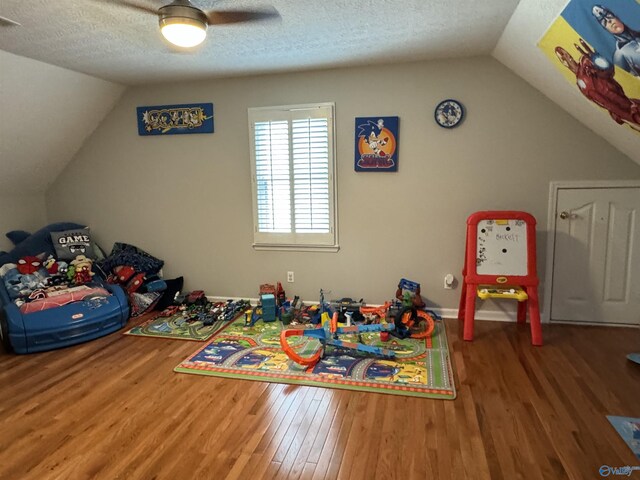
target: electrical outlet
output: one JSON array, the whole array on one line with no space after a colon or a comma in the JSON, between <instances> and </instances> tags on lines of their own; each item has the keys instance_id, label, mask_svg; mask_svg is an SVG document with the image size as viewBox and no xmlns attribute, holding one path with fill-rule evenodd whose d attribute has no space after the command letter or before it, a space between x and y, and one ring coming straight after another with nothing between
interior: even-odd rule
<instances>
[{"instance_id":1,"label":"electrical outlet","mask_svg":"<svg viewBox=\"0 0 640 480\"><path fill-rule=\"evenodd\" d=\"M290 283L294 283L294 272L292 271L288 271L287 274L287 282Z\"/></svg>"},{"instance_id":2,"label":"electrical outlet","mask_svg":"<svg viewBox=\"0 0 640 480\"><path fill-rule=\"evenodd\" d=\"M454 284L455 278L452 274L447 274L444 278L444 288L447 289L452 289Z\"/></svg>"}]
</instances>

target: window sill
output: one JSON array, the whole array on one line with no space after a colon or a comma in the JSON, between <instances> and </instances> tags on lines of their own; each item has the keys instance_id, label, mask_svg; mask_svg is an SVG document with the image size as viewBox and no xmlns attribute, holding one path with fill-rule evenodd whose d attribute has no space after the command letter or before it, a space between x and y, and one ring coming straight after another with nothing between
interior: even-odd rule
<instances>
[{"instance_id":1,"label":"window sill","mask_svg":"<svg viewBox=\"0 0 640 480\"><path fill-rule=\"evenodd\" d=\"M253 244L253 249L257 251L289 251L312 252L316 252L333 253L338 252L340 248L339 245L329 245L325 246L321 245L280 245L258 244Z\"/></svg>"}]
</instances>

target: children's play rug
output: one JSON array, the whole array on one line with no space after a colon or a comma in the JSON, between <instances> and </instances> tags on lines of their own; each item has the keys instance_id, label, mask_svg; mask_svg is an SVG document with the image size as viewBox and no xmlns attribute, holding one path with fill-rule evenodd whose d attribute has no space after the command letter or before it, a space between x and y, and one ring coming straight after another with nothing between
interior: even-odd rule
<instances>
[{"instance_id":1,"label":"children's play rug","mask_svg":"<svg viewBox=\"0 0 640 480\"><path fill-rule=\"evenodd\" d=\"M253 327L244 327L244 319L240 318L220 330L208 344L201 348L175 368L176 372L273 382L316 386L431 398L454 399L456 394L447 343L444 323L438 320L432 338L422 339L398 339L392 336L388 342L382 342L378 333L362 333L362 343L393 349L397 356L393 361L368 354L328 347L324 358L311 367L301 366L289 359L280 346L281 322L265 323L259 322ZM302 355L309 356L320 345L317 340L299 336L293 336L288 339L290 345ZM358 341L355 336L344 335L340 338L349 341Z\"/></svg>"},{"instance_id":2,"label":"children's play rug","mask_svg":"<svg viewBox=\"0 0 640 480\"><path fill-rule=\"evenodd\" d=\"M219 320L210 325L205 325L200 321L187 322L180 314L164 317L160 316L154 317L129 330L124 334L131 335L179 339L198 341L205 341L229 322L229 320Z\"/></svg>"}]
</instances>

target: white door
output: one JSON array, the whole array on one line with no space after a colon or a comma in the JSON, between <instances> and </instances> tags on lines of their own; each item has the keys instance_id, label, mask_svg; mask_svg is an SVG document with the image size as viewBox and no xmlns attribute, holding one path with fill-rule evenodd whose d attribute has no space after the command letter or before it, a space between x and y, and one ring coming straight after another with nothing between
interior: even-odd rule
<instances>
[{"instance_id":1,"label":"white door","mask_svg":"<svg viewBox=\"0 0 640 480\"><path fill-rule=\"evenodd\" d=\"M551 320L601 323L640 324L640 188L562 188L558 190L552 285Z\"/></svg>"}]
</instances>

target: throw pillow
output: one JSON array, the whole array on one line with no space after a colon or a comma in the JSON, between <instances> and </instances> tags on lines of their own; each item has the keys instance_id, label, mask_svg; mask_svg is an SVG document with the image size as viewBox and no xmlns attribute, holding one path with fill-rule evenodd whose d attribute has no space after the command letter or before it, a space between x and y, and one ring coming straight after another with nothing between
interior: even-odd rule
<instances>
[{"instance_id":1,"label":"throw pillow","mask_svg":"<svg viewBox=\"0 0 640 480\"><path fill-rule=\"evenodd\" d=\"M90 234L90 228L78 229L59 232L51 232L51 237L56 253L56 257L60 260L73 260L79 255L84 255L89 258L96 258Z\"/></svg>"}]
</instances>

